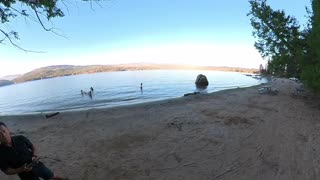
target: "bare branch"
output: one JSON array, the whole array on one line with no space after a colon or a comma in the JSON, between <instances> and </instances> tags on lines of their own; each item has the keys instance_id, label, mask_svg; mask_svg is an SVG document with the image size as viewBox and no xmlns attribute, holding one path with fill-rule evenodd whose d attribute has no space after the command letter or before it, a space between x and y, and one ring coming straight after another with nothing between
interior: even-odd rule
<instances>
[{"instance_id":1,"label":"bare branch","mask_svg":"<svg viewBox=\"0 0 320 180\"><path fill-rule=\"evenodd\" d=\"M38 12L34 7L33 9L34 11L38 20L38 21L44 30L49 31L53 30L52 29L51 27L50 29L46 28L42 22L42 21L39 16L38 13Z\"/></svg>"},{"instance_id":2,"label":"bare branch","mask_svg":"<svg viewBox=\"0 0 320 180\"><path fill-rule=\"evenodd\" d=\"M7 36L5 36L1 41L0 39L0 43L3 43L7 38Z\"/></svg>"},{"instance_id":3,"label":"bare branch","mask_svg":"<svg viewBox=\"0 0 320 180\"><path fill-rule=\"evenodd\" d=\"M68 14L70 14L68 6L66 5L64 0L61 0L62 4L64 5L67 10Z\"/></svg>"},{"instance_id":4,"label":"bare branch","mask_svg":"<svg viewBox=\"0 0 320 180\"><path fill-rule=\"evenodd\" d=\"M3 23L4 25L7 29L7 31L13 31L8 24L9 23Z\"/></svg>"},{"instance_id":5,"label":"bare branch","mask_svg":"<svg viewBox=\"0 0 320 180\"><path fill-rule=\"evenodd\" d=\"M25 52L26 53L30 52L35 53L44 53L46 52L38 51L34 51L25 49L21 47L14 42L12 40L9 34L4 31L0 29L0 31L3 35L4 33L5 39L8 39L13 46ZM2 42L4 39L0 41L2 44Z\"/></svg>"},{"instance_id":6,"label":"bare branch","mask_svg":"<svg viewBox=\"0 0 320 180\"><path fill-rule=\"evenodd\" d=\"M19 46L17 39L19 39L17 32L11 29L9 25L5 22L9 22L9 18L23 17L23 18L27 24L27 20L31 20L40 24L45 31L49 31L63 38L68 39L64 34L62 30L55 28L51 20L51 18L59 17L63 17L64 15L63 11L58 7L59 0L55 1L48 1L48 2L36 0L29 1L27 0L18 0L20 6L12 6L17 2L8 0L8 4L0 3L6 5L6 7L3 12L5 16L3 18L2 23L4 28L0 27L0 35L3 34L0 38L0 44L5 43L6 40L11 43L15 47L26 52L30 52L43 53L37 51L27 50ZM74 3L70 2L70 0L60 0L61 3L60 6L64 6L63 10L65 10L70 14L68 6L71 4L78 7L78 1L74 1ZM94 6L95 4L102 8L104 8L99 4L98 0L81 0L90 3L90 7L94 12ZM43 21L46 17L49 23ZM0 6L0 10L2 10L2 6Z\"/></svg>"},{"instance_id":7,"label":"bare branch","mask_svg":"<svg viewBox=\"0 0 320 180\"><path fill-rule=\"evenodd\" d=\"M18 13L26 18L27 17L35 22L37 22L36 18L32 16L31 15L26 13L26 10L24 10L20 11L12 7L9 8L11 9Z\"/></svg>"},{"instance_id":8,"label":"bare branch","mask_svg":"<svg viewBox=\"0 0 320 180\"><path fill-rule=\"evenodd\" d=\"M97 2L99 1L95 1L95 2L100 8L104 8L103 7L102 5Z\"/></svg>"},{"instance_id":9,"label":"bare branch","mask_svg":"<svg viewBox=\"0 0 320 180\"><path fill-rule=\"evenodd\" d=\"M38 21L44 30L49 31L59 36L67 39L68 38L54 31L54 29L57 29L55 28L49 28L49 29L45 27L40 17L39 16L38 11L37 10L33 8L34 11L38 20Z\"/></svg>"},{"instance_id":10,"label":"bare branch","mask_svg":"<svg viewBox=\"0 0 320 180\"><path fill-rule=\"evenodd\" d=\"M24 10L20 11L12 7L9 7L9 8L18 13L21 15L25 16L29 16L28 15Z\"/></svg>"},{"instance_id":11,"label":"bare branch","mask_svg":"<svg viewBox=\"0 0 320 180\"><path fill-rule=\"evenodd\" d=\"M94 10L92 4L92 0L90 0L90 6L91 10L95 11Z\"/></svg>"}]
</instances>

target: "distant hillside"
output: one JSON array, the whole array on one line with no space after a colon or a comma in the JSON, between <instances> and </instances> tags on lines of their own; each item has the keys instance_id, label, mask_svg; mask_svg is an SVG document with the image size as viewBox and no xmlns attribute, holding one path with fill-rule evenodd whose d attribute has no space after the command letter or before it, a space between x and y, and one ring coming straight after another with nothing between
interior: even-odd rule
<instances>
[{"instance_id":1,"label":"distant hillside","mask_svg":"<svg viewBox=\"0 0 320 180\"><path fill-rule=\"evenodd\" d=\"M7 80L0 80L0 87L3 86L10 85L14 83L14 82Z\"/></svg>"},{"instance_id":2,"label":"distant hillside","mask_svg":"<svg viewBox=\"0 0 320 180\"><path fill-rule=\"evenodd\" d=\"M10 81L22 75L7 75L9 76L0 77L0 80L9 80Z\"/></svg>"},{"instance_id":3,"label":"distant hillside","mask_svg":"<svg viewBox=\"0 0 320 180\"><path fill-rule=\"evenodd\" d=\"M234 68L228 67L204 67L200 66L178 65L154 64L144 64L139 63L135 64L131 64L111 65L96 65L82 66L64 65L60 65L44 67L37 69L16 78L13 81L18 83L21 82L51 78L61 76L67 76L81 74L85 74L101 72L120 71L125 71L132 70L130 71L143 70L149 70L166 69L170 70L179 69L190 69L207 70L226 71L241 72L250 73L257 72L257 69Z\"/></svg>"}]
</instances>

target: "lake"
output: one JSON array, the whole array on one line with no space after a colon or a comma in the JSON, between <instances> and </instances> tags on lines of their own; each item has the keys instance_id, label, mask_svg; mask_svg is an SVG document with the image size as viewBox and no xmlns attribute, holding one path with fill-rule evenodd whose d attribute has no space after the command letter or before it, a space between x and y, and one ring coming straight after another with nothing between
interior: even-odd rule
<instances>
[{"instance_id":1,"label":"lake","mask_svg":"<svg viewBox=\"0 0 320 180\"><path fill-rule=\"evenodd\" d=\"M106 107L110 107L140 103L180 97L187 93L198 91L195 86L195 80L198 74L203 74L207 76L209 84L206 90L202 90L201 93L209 93L232 88L252 86L267 82L267 79L255 79L240 73L232 72L224 72L196 70L148 70L146 71L132 71L110 72L59 77L22 83L8 86L0 87L0 115L11 115L28 114L48 112L76 110ZM81 95L81 89L89 93L90 87L95 88L91 99L89 95ZM143 91L140 90L140 83L143 83Z\"/></svg>"}]
</instances>

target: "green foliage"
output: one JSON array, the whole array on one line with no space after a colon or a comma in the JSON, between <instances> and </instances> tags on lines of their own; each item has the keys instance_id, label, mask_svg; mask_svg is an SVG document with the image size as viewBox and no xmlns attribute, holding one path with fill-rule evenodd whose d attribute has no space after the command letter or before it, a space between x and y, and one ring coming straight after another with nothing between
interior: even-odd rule
<instances>
[{"instance_id":1,"label":"green foliage","mask_svg":"<svg viewBox=\"0 0 320 180\"><path fill-rule=\"evenodd\" d=\"M254 37L258 38L255 44L256 49L261 53L262 57L272 59L269 63L269 72L276 75L283 76L295 76L300 70L297 64L297 59L293 57L300 53L300 34L299 30L300 26L298 25L297 20L293 17L287 16L283 10L274 11L268 4L267 6L266 0L250 0L251 9L248 15L251 16L251 24L254 29L253 34Z\"/></svg>"},{"instance_id":2,"label":"green foliage","mask_svg":"<svg viewBox=\"0 0 320 180\"><path fill-rule=\"evenodd\" d=\"M57 7L57 1L59 0L0 0L0 17L2 21L0 22L4 23L9 22L10 18L14 18L20 16L29 16L32 12L44 14L47 18L48 20L55 17L59 16L60 17L64 16L64 15L60 8ZM22 8L17 9L17 5L18 5Z\"/></svg>"},{"instance_id":3,"label":"green foliage","mask_svg":"<svg viewBox=\"0 0 320 180\"><path fill-rule=\"evenodd\" d=\"M307 44L306 43L307 49L307 53L304 60L304 67L301 76L304 81L311 87L315 90L319 92L320 92L320 0L313 0L311 6L312 4L312 13L309 20L310 24L310 28L308 29L306 38Z\"/></svg>"},{"instance_id":4,"label":"green foliage","mask_svg":"<svg viewBox=\"0 0 320 180\"><path fill-rule=\"evenodd\" d=\"M287 16L284 11L274 10L267 4L267 0L249 0L251 7L251 9L248 15L251 16L251 24L254 30L253 35L257 39L255 46L264 58L268 59L268 67L267 72L274 75L286 77L300 77L308 85L315 90L320 91L320 0L312 0L312 11L308 11L309 15L309 23L305 29L301 30L295 18L291 16Z\"/></svg>"},{"instance_id":5,"label":"green foliage","mask_svg":"<svg viewBox=\"0 0 320 180\"><path fill-rule=\"evenodd\" d=\"M308 65L304 67L302 72L301 77L307 84L307 85L313 89L317 92L320 92L320 63L317 64L309 65Z\"/></svg>"},{"instance_id":6,"label":"green foliage","mask_svg":"<svg viewBox=\"0 0 320 180\"><path fill-rule=\"evenodd\" d=\"M0 17L1 21L0 26L0 34L2 34L2 38L0 35L0 44L7 40L13 45L18 48L22 50L27 51L16 44L15 40L19 39L18 33L10 28L9 24L12 19L20 17L26 17L39 22L43 29L50 32L53 28L46 28L42 20L42 16L49 20L56 17L62 17L65 15L62 11L57 5L58 0L0 0Z\"/></svg>"},{"instance_id":7,"label":"green foliage","mask_svg":"<svg viewBox=\"0 0 320 180\"><path fill-rule=\"evenodd\" d=\"M254 37L260 38L256 41L255 46L259 51L263 57L268 57L285 53L292 54L294 50L294 46L290 42L296 42L299 36L299 26L295 18L285 15L284 11L275 11L271 9L271 7L266 4L266 0L257 0L259 1L250 0L249 2L251 5L251 11L247 14L251 16L251 24L255 31L253 33Z\"/></svg>"},{"instance_id":8,"label":"green foliage","mask_svg":"<svg viewBox=\"0 0 320 180\"><path fill-rule=\"evenodd\" d=\"M320 0L313 0L312 3L312 7L313 13L311 17L311 23L312 29L311 29L308 43L312 50L312 52L317 58L317 62L320 62L320 24Z\"/></svg>"},{"instance_id":9,"label":"green foliage","mask_svg":"<svg viewBox=\"0 0 320 180\"><path fill-rule=\"evenodd\" d=\"M59 17L63 17L64 15L63 11L58 7L58 2L64 4L64 0L0 0L0 43L8 41L13 45L20 49L25 50L17 45L15 40L19 39L18 32L11 30L10 26L10 22L14 19L23 17L29 19L33 21L37 21L44 30L48 31L52 31L53 28L47 28L45 25L44 20L50 21L53 18ZM56 34L58 33L53 32Z\"/></svg>"}]
</instances>

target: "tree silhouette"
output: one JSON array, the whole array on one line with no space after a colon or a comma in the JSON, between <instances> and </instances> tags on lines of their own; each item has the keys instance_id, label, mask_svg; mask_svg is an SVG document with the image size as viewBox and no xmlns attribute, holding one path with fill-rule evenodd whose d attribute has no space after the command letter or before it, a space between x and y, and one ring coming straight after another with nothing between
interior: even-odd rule
<instances>
[{"instance_id":1,"label":"tree silhouette","mask_svg":"<svg viewBox=\"0 0 320 180\"><path fill-rule=\"evenodd\" d=\"M249 0L251 8L250 12L247 14L252 18L250 18L253 29L253 36L258 39L255 43L256 48L264 58L268 59L268 73L279 76L302 78L310 87L320 92L320 13L320 0L311 0L312 11L307 10L309 17L308 25L302 30L295 17L286 15L283 10L274 10L267 4L267 0Z\"/></svg>"}]
</instances>

